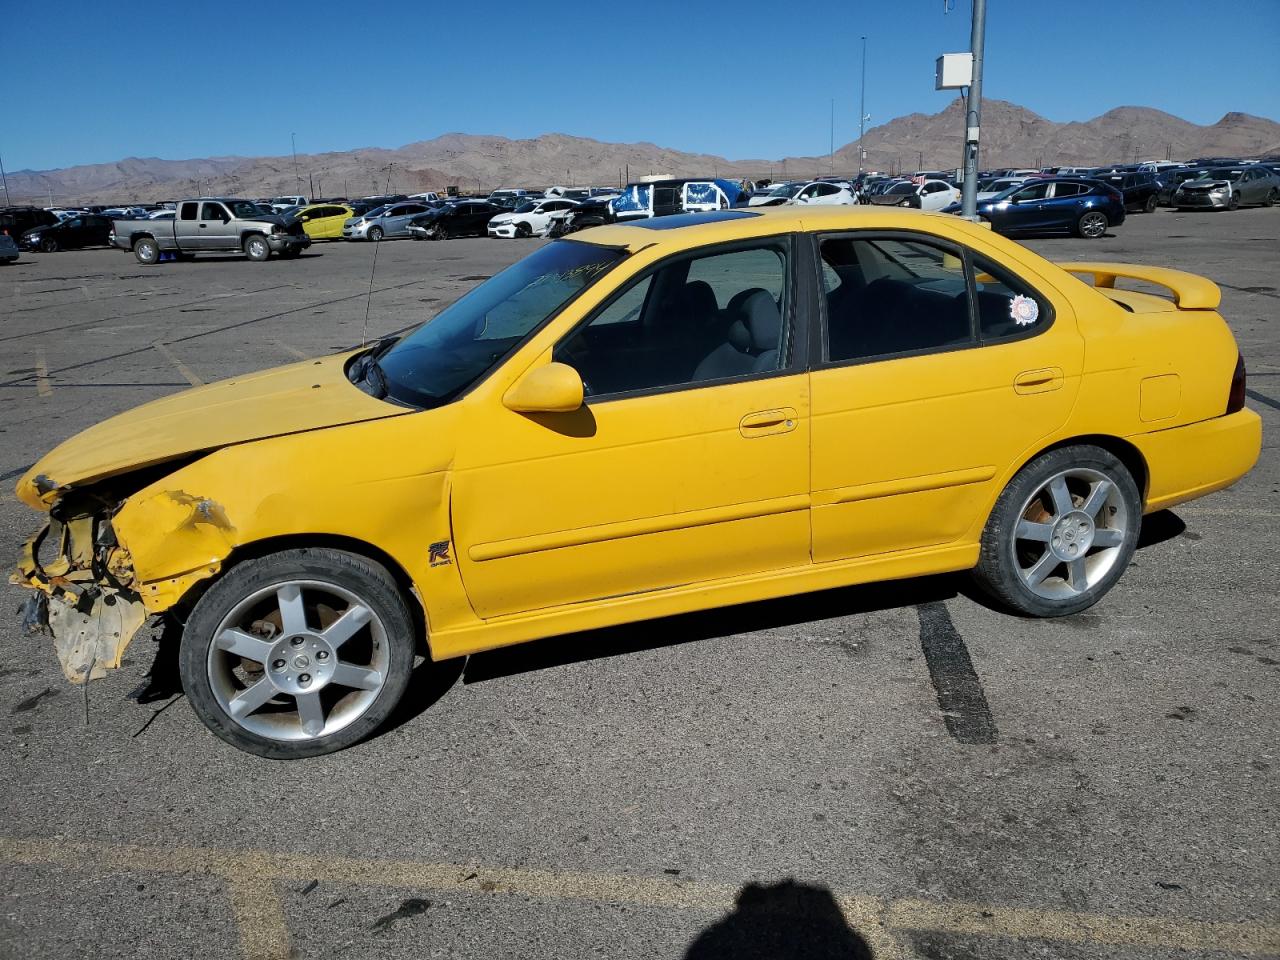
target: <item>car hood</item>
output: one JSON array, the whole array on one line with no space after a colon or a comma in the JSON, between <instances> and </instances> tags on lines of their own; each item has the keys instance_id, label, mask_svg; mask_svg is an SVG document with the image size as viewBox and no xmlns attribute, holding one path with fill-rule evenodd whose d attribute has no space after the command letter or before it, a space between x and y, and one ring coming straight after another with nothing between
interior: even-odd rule
<instances>
[{"instance_id":1,"label":"car hood","mask_svg":"<svg viewBox=\"0 0 1280 960\"><path fill-rule=\"evenodd\" d=\"M508 213L494 215L489 221L490 224L498 225L511 222L515 214L509 213Z\"/></svg>"},{"instance_id":2,"label":"car hood","mask_svg":"<svg viewBox=\"0 0 1280 960\"><path fill-rule=\"evenodd\" d=\"M347 379L345 369L350 353L279 367L191 389L139 406L102 422L65 441L32 466L15 487L18 498L35 509L48 509L65 490L164 462L254 440L400 415L411 411L365 394Z\"/></svg>"},{"instance_id":3,"label":"car hood","mask_svg":"<svg viewBox=\"0 0 1280 960\"><path fill-rule=\"evenodd\" d=\"M1227 179L1207 178L1200 178L1198 179L1185 181L1180 185L1184 187L1232 186L1233 182Z\"/></svg>"}]
</instances>

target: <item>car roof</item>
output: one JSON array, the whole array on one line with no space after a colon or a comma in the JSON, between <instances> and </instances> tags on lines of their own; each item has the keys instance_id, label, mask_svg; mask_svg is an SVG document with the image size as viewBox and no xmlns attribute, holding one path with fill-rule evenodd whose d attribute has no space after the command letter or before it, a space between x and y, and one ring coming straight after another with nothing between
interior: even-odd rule
<instances>
[{"instance_id":1,"label":"car roof","mask_svg":"<svg viewBox=\"0 0 1280 960\"><path fill-rule=\"evenodd\" d=\"M797 206L755 207L644 219L595 227L573 236L570 240L624 248L632 253L657 245L675 250L789 232L852 229L917 230L944 234L957 229L1003 246L1002 238L986 229L950 215L871 205ZM668 226L662 221L675 221Z\"/></svg>"}]
</instances>

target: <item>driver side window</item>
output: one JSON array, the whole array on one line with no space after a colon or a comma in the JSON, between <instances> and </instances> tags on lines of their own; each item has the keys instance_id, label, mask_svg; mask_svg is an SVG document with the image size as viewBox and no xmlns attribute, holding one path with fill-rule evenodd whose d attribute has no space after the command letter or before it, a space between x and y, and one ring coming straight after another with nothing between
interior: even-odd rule
<instances>
[{"instance_id":1,"label":"driver side window","mask_svg":"<svg viewBox=\"0 0 1280 960\"><path fill-rule=\"evenodd\" d=\"M785 367L788 258L785 244L777 242L667 262L633 282L555 348L554 358L577 369L590 396L608 396L714 382L768 373Z\"/></svg>"}]
</instances>

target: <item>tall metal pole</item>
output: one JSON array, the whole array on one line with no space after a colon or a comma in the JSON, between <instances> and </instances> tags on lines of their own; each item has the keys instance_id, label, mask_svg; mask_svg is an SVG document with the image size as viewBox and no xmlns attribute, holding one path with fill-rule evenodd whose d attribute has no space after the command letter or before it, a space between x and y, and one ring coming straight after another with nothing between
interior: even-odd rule
<instances>
[{"instance_id":1,"label":"tall metal pole","mask_svg":"<svg viewBox=\"0 0 1280 960\"><path fill-rule=\"evenodd\" d=\"M862 36L862 51L860 113L858 147L858 172L862 172L864 167L863 140L866 116L865 105L866 65L866 36Z\"/></svg>"},{"instance_id":2,"label":"tall metal pole","mask_svg":"<svg viewBox=\"0 0 1280 960\"><path fill-rule=\"evenodd\" d=\"M962 185L962 216L971 220L976 219L976 202L982 81L986 12L986 0L973 0L971 39L971 49L973 57L972 77L967 100L964 164L964 175Z\"/></svg>"},{"instance_id":3,"label":"tall metal pole","mask_svg":"<svg viewBox=\"0 0 1280 960\"><path fill-rule=\"evenodd\" d=\"M7 176L4 172L2 157L0 157L0 181L3 181L3 185L5 196L5 201L7 206L11 205L8 186L7 185Z\"/></svg>"},{"instance_id":4,"label":"tall metal pole","mask_svg":"<svg viewBox=\"0 0 1280 960\"><path fill-rule=\"evenodd\" d=\"M293 163L295 170L295 189L297 189L300 184L301 180L298 167L296 152L296 133L291 133L291 143L293 159Z\"/></svg>"},{"instance_id":5,"label":"tall metal pole","mask_svg":"<svg viewBox=\"0 0 1280 960\"><path fill-rule=\"evenodd\" d=\"M830 133L829 156L829 169L833 174L834 168L834 99L832 97L830 111Z\"/></svg>"}]
</instances>

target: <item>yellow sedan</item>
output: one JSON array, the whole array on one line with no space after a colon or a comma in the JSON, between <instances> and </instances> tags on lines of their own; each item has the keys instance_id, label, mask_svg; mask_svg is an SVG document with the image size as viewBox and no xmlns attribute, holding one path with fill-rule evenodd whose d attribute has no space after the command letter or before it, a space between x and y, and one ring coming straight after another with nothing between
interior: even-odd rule
<instances>
[{"instance_id":1,"label":"yellow sedan","mask_svg":"<svg viewBox=\"0 0 1280 960\"><path fill-rule=\"evenodd\" d=\"M345 221L355 215L352 207L338 204L314 204L297 211L293 216L302 224L304 232L312 239L342 239L342 228Z\"/></svg>"},{"instance_id":2,"label":"yellow sedan","mask_svg":"<svg viewBox=\"0 0 1280 960\"><path fill-rule=\"evenodd\" d=\"M1055 264L984 228L947 216L879 208L785 208L675 216L593 229L543 246L393 344L283 367L180 393L114 417L53 449L18 482L17 496L52 519L24 550L14 579L32 590L26 621L48 627L67 678L78 683L115 667L145 617L171 613L183 626L178 653L186 694L202 722L230 744L262 756L297 757L337 751L376 730L405 691L416 650L447 659L545 636L857 583L966 570L1003 606L1022 615L1057 617L1087 609L1116 584L1131 559L1144 515L1229 486L1259 457L1261 420L1245 406L1245 368L1210 280L1173 270L1122 264ZM1117 280L1151 283L1168 294L1128 292Z\"/></svg>"}]
</instances>

